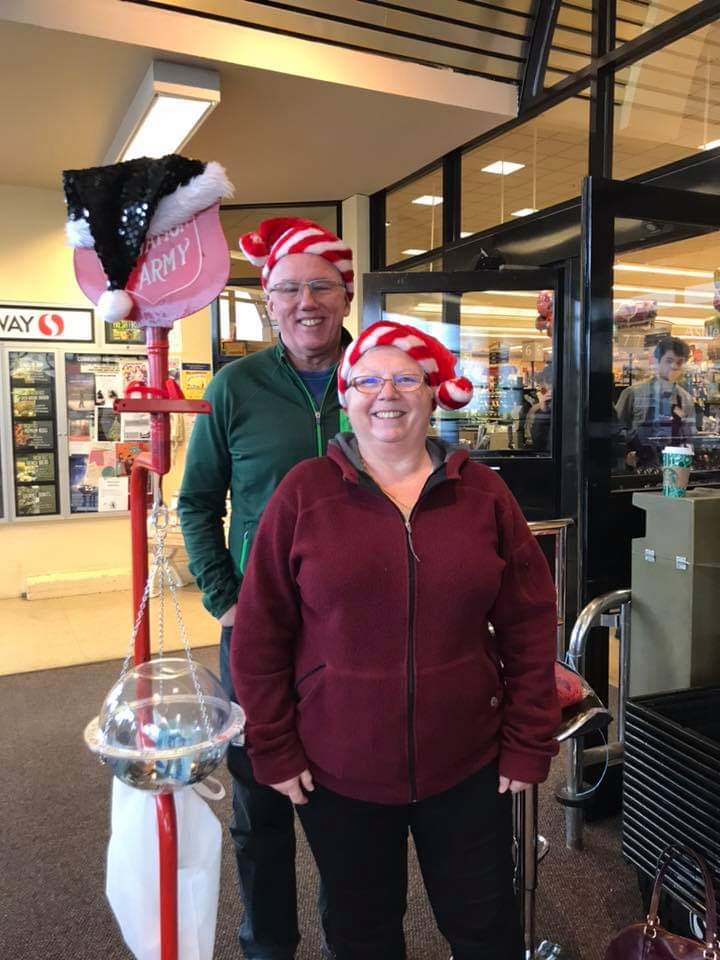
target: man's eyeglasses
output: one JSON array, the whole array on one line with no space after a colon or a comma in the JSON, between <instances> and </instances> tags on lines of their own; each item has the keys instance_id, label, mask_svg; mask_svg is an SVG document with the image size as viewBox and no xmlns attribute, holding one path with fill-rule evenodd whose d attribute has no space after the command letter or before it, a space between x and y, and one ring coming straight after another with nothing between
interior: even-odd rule
<instances>
[{"instance_id":1,"label":"man's eyeglasses","mask_svg":"<svg viewBox=\"0 0 720 960\"><path fill-rule=\"evenodd\" d=\"M396 390L400 393L408 393L416 391L426 382L426 378L421 375L399 373L389 378L385 378L373 375L360 376L352 379L349 384L361 393L368 395L378 394L383 389L385 382L391 382Z\"/></svg>"},{"instance_id":2,"label":"man's eyeglasses","mask_svg":"<svg viewBox=\"0 0 720 960\"><path fill-rule=\"evenodd\" d=\"M281 299L289 302L301 297L304 287L308 287L314 298L319 299L329 298L340 288L346 289L344 282L327 279L315 279L301 282L291 281L282 282L268 289L268 293L275 294Z\"/></svg>"}]
</instances>

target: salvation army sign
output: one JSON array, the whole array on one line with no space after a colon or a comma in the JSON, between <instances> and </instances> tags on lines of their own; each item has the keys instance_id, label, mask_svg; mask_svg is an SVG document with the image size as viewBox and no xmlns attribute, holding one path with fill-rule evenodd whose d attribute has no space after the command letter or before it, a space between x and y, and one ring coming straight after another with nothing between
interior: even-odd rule
<instances>
[{"instance_id":1,"label":"salvation army sign","mask_svg":"<svg viewBox=\"0 0 720 960\"><path fill-rule=\"evenodd\" d=\"M0 304L0 340L15 340L41 342L93 342L94 336L93 311L89 309L73 308L59 308L44 306L29 306L17 304Z\"/></svg>"},{"instance_id":2,"label":"salvation army sign","mask_svg":"<svg viewBox=\"0 0 720 960\"><path fill-rule=\"evenodd\" d=\"M219 217L219 205L215 204L186 222L145 240L138 260L125 288L134 302L134 308L127 318L144 326L171 326L173 321L197 312L213 300L225 286L229 272L229 252ZM76 277L83 292L95 303L107 288L107 277L93 248L76 248L74 254Z\"/></svg>"}]
</instances>

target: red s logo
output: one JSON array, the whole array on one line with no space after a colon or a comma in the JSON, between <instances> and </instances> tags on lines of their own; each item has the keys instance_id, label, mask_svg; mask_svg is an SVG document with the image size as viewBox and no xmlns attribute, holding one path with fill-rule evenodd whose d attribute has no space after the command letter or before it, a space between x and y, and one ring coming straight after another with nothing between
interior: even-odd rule
<instances>
[{"instance_id":1,"label":"red s logo","mask_svg":"<svg viewBox=\"0 0 720 960\"><path fill-rule=\"evenodd\" d=\"M44 314L39 317L38 324L39 329L42 335L47 337L60 336L64 330L64 320L60 315L54 314Z\"/></svg>"}]
</instances>

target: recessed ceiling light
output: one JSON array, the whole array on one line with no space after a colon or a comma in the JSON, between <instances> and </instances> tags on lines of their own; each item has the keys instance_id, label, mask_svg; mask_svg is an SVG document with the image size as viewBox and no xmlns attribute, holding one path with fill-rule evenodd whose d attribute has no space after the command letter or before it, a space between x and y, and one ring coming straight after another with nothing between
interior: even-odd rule
<instances>
[{"instance_id":1,"label":"recessed ceiling light","mask_svg":"<svg viewBox=\"0 0 720 960\"><path fill-rule=\"evenodd\" d=\"M391 222L389 221L385 221L385 227L387 228L391 226Z\"/></svg>"},{"instance_id":2,"label":"recessed ceiling light","mask_svg":"<svg viewBox=\"0 0 720 960\"><path fill-rule=\"evenodd\" d=\"M423 254L428 250L422 249L409 248L402 251L402 254L408 256L415 256Z\"/></svg>"},{"instance_id":3,"label":"recessed ceiling light","mask_svg":"<svg viewBox=\"0 0 720 960\"><path fill-rule=\"evenodd\" d=\"M717 139L710 141L703 144L699 145L698 149L703 150L711 150L717 148L720 144L720 139Z\"/></svg>"},{"instance_id":4,"label":"recessed ceiling light","mask_svg":"<svg viewBox=\"0 0 720 960\"><path fill-rule=\"evenodd\" d=\"M435 206L443 202L443 197L434 195L422 195L412 200L413 205L414 204L431 206Z\"/></svg>"},{"instance_id":5,"label":"recessed ceiling light","mask_svg":"<svg viewBox=\"0 0 720 960\"><path fill-rule=\"evenodd\" d=\"M539 211L535 208L525 207L527 208L521 208L518 210L511 213L511 216L516 217L524 217Z\"/></svg>"},{"instance_id":6,"label":"recessed ceiling light","mask_svg":"<svg viewBox=\"0 0 720 960\"><path fill-rule=\"evenodd\" d=\"M482 172L500 175L509 175L523 168L526 165L513 162L500 160L482 168Z\"/></svg>"}]
</instances>

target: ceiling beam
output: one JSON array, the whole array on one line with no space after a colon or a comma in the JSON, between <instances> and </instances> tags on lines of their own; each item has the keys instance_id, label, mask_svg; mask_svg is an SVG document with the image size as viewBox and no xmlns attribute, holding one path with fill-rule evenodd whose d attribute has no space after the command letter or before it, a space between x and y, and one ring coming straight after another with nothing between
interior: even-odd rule
<instances>
[{"instance_id":1,"label":"ceiling beam","mask_svg":"<svg viewBox=\"0 0 720 960\"><path fill-rule=\"evenodd\" d=\"M55 0L1 0L0 13L5 20L141 46L184 57L201 58L442 104L476 110L494 118L496 124L517 115L517 89L514 85L402 61L383 56L335 48L321 43L268 34L261 30L198 18L174 12L119 3L114 0L76 0L72 3L59 3Z\"/></svg>"}]
</instances>

